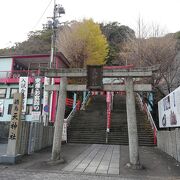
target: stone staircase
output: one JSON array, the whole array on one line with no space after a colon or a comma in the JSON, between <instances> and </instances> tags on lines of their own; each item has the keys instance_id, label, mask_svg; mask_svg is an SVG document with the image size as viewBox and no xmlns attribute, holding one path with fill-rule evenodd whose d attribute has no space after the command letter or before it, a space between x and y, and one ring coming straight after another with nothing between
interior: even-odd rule
<instances>
[{"instance_id":1,"label":"stone staircase","mask_svg":"<svg viewBox=\"0 0 180 180\"><path fill-rule=\"evenodd\" d=\"M91 96L91 100L90 103L85 111L80 111L76 113L70 124L68 128L68 142L73 143L83 143L106 144L106 100L105 96L98 96ZM114 107L112 112L112 116L111 127L110 132L108 136L108 144L115 144L128 145L128 135L127 124L126 105L125 96L115 95L114 100ZM137 116L138 130L139 144L142 146L153 146L153 134L150 123L146 119L144 114L140 111L138 107L136 107Z\"/></svg>"},{"instance_id":2,"label":"stone staircase","mask_svg":"<svg viewBox=\"0 0 180 180\"><path fill-rule=\"evenodd\" d=\"M117 144L128 145L128 130L127 123L126 104L126 96L123 96L115 95L114 100L114 104L112 114L111 129L108 138L108 143L111 144ZM138 135L139 145L142 146L154 146L153 137L153 132L150 123L146 118L145 114L142 112L140 110L137 104L136 105L136 114L138 131Z\"/></svg>"}]
</instances>

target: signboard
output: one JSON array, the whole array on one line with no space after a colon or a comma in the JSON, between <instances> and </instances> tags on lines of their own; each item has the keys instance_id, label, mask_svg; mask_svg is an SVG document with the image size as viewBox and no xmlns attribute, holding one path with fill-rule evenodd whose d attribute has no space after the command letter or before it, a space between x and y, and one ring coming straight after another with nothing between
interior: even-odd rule
<instances>
[{"instance_id":1,"label":"signboard","mask_svg":"<svg viewBox=\"0 0 180 180\"><path fill-rule=\"evenodd\" d=\"M159 120L159 127L163 128L174 127L179 127L180 125L180 87L179 87L168 95L158 102Z\"/></svg>"},{"instance_id":2,"label":"signboard","mask_svg":"<svg viewBox=\"0 0 180 180\"><path fill-rule=\"evenodd\" d=\"M62 137L62 141L67 141L67 122L68 121L64 120L63 127Z\"/></svg>"},{"instance_id":3,"label":"signboard","mask_svg":"<svg viewBox=\"0 0 180 180\"><path fill-rule=\"evenodd\" d=\"M34 81L34 95L33 99L32 112L32 120L39 120L39 118L41 114L41 105L42 89L42 84L41 79L40 77L36 77Z\"/></svg>"},{"instance_id":4,"label":"signboard","mask_svg":"<svg viewBox=\"0 0 180 180\"><path fill-rule=\"evenodd\" d=\"M49 107L48 103L49 93L48 95L49 92L44 89L46 88L44 88L43 95L43 120L44 124L47 124L48 123L48 119ZM44 80L44 87L45 87L45 86L50 84L50 78L45 77Z\"/></svg>"},{"instance_id":5,"label":"signboard","mask_svg":"<svg viewBox=\"0 0 180 180\"><path fill-rule=\"evenodd\" d=\"M9 135L9 139L11 140L15 140L17 139L18 131L18 125L20 120L22 107L22 95L19 93L15 93L14 96L12 109L10 126Z\"/></svg>"},{"instance_id":6,"label":"signboard","mask_svg":"<svg viewBox=\"0 0 180 180\"><path fill-rule=\"evenodd\" d=\"M91 90L102 90L103 88L103 66L87 66L87 88Z\"/></svg>"},{"instance_id":7,"label":"signboard","mask_svg":"<svg viewBox=\"0 0 180 180\"><path fill-rule=\"evenodd\" d=\"M2 114L3 117L4 105L4 100L0 100L0 118Z\"/></svg>"},{"instance_id":8,"label":"signboard","mask_svg":"<svg viewBox=\"0 0 180 180\"><path fill-rule=\"evenodd\" d=\"M23 94L22 95L22 113L25 114L26 112L27 97L28 87L28 77L20 77L19 82L19 93Z\"/></svg>"}]
</instances>

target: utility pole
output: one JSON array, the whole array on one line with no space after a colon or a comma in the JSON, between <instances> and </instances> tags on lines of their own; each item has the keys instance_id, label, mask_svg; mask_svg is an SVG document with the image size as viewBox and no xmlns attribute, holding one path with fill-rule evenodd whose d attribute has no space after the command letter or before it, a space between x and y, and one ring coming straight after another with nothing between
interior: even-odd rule
<instances>
[{"instance_id":1,"label":"utility pole","mask_svg":"<svg viewBox=\"0 0 180 180\"><path fill-rule=\"evenodd\" d=\"M52 18L51 16L52 20L50 24L52 29L51 44L51 53L50 64L50 68L52 68L52 66L54 59L55 44L56 36L56 31L59 25L60 24L58 19L61 17L61 14L65 14L65 10L64 9L61 5L57 4L56 5L56 0L54 0L54 5L53 16Z\"/></svg>"},{"instance_id":2,"label":"utility pole","mask_svg":"<svg viewBox=\"0 0 180 180\"><path fill-rule=\"evenodd\" d=\"M49 20L44 26L44 27L52 30L51 41L51 52L50 59L49 68L53 68L54 60L54 56L56 49L55 50L56 44L55 46L56 38L56 32L59 25L60 24L58 19L61 17L61 14L65 14L65 10L64 9L61 5L57 4L56 5L56 0L54 0L54 4L53 17L49 17L53 20ZM50 107L48 109L49 117L47 117L47 113L48 112L44 113L43 120L44 124L47 125L49 120L51 120L52 105L53 93L52 91L51 94L48 94L48 92L44 91L44 100L43 104L44 108L46 106ZM45 78L45 85L54 84L54 78L50 79L51 78Z\"/></svg>"}]
</instances>

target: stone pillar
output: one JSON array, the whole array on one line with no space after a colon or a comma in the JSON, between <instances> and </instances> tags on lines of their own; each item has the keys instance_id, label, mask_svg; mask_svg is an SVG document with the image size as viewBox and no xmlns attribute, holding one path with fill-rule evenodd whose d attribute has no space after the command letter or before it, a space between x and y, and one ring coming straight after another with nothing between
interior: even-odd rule
<instances>
[{"instance_id":1,"label":"stone pillar","mask_svg":"<svg viewBox=\"0 0 180 180\"><path fill-rule=\"evenodd\" d=\"M53 140L52 155L51 160L54 161L62 160L61 159L61 154L60 156L61 150L61 146L62 136L63 126L65 110L66 96L67 79L66 77L62 77L60 80L60 87L59 92L58 105L57 109L55 125L54 136Z\"/></svg>"},{"instance_id":2,"label":"stone pillar","mask_svg":"<svg viewBox=\"0 0 180 180\"><path fill-rule=\"evenodd\" d=\"M20 160L21 156L19 153L20 143L20 134L21 122L22 104L22 94L20 93L15 93L14 95L11 119L10 125L9 132L8 142L6 155L1 156L1 162L3 163L14 164L18 161Z\"/></svg>"},{"instance_id":3,"label":"stone pillar","mask_svg":"<svg viewBox=\"0 0 180 180\"><path fill-rule=\"evenodd\" d=\"M129 147L129 152L130 166L131 164L132 168L136 168L136 169L140 167L139 157L138 144L138 140L137 125L136 118L135 101L133 85L133 78L131 77L127 77L126 80L126 100L127 118L128 129Z\"/></svg>"}]
</instances>

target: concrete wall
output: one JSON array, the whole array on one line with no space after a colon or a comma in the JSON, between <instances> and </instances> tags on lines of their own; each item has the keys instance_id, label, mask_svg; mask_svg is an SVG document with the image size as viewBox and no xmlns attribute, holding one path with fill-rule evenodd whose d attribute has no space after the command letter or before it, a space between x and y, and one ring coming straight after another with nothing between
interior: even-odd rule
<instances>
[{"instance_id":1,"label":"concrete wall","mask_svg":"<svg viewBox=\"0 0 180 180\"><path fill-rule=\"evenodd\" d=\"M176 159L176 160L180 162L180 128L177 128L171 131L158 131L157 136L157 144L158 148L165 152Z\"/></svg>"}]
</instances>

